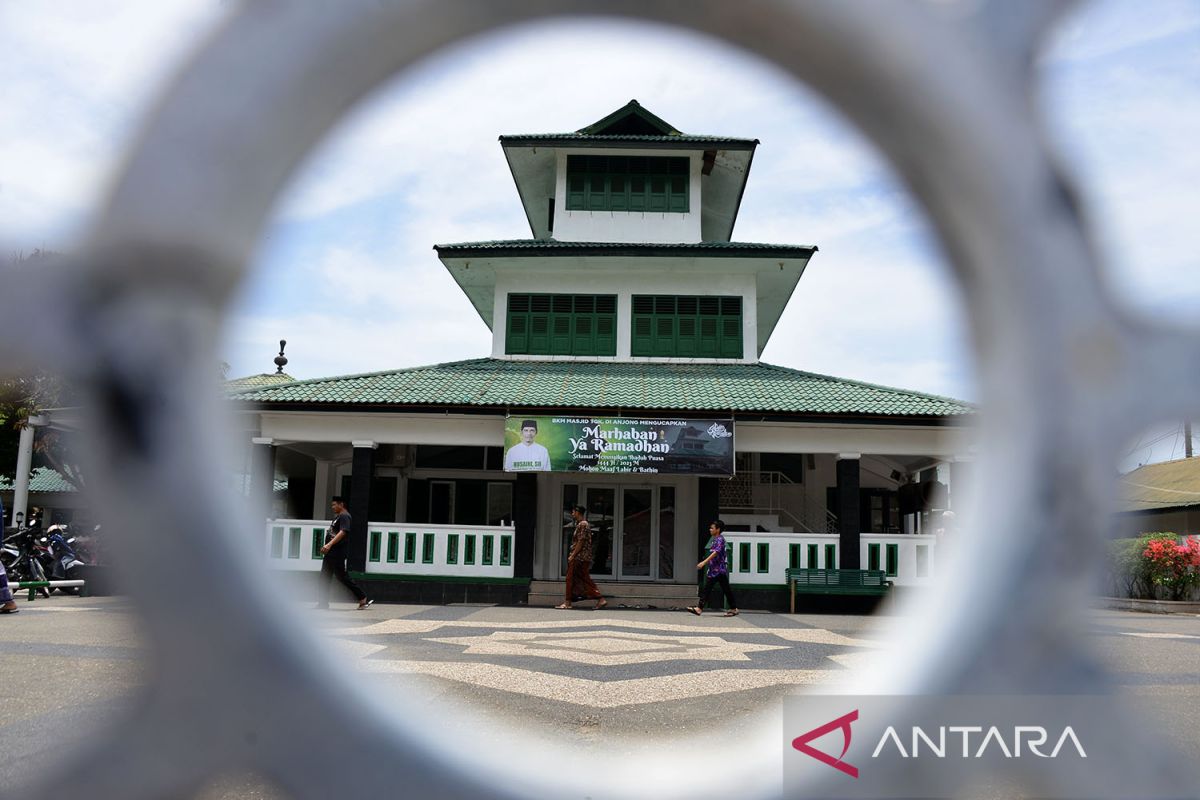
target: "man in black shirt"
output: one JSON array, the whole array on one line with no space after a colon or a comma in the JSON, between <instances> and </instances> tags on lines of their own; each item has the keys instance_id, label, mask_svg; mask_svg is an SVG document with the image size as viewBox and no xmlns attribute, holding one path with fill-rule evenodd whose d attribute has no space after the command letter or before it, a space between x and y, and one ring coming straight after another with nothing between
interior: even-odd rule
<instances>
[{"instance_id":1,"label":"man in black shirt","mask_svg":"<svg viewBox=\"0 0 1200 800\"><path fill-rule=\"evenodd\" d=\"M335 577L358 599L358 610L363 610L373 603L361 588L351 580L347 573L346 562L349 552L349 540L351 525L351 516L346 509L343 497L335 495L331 501L331 508L335 516L327 532L326 541L320 550L324 557L321 568L320 597L317 608L327 610L330 582Z\"/></svg>"}]
</instances>

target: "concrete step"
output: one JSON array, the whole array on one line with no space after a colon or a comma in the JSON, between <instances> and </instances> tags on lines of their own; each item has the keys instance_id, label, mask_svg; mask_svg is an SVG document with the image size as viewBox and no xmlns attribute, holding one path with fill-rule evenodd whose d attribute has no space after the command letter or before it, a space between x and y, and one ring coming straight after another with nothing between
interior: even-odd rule
<instances>
[{"instance_id":1,"label":"concrete step","mask_svg":"<svg viewBox=\"0 0 1200 800\"><path fill-rule=\"evenodd\" d=\"M597 581L597 587L611 604L619 605L666 608L682 608L694 604L696 600L696 586L688 584L676 584ZM528 602L530 606L554 606L564 601L564 581L536 581L531 581Z\"/></svg>"}]
</instances>

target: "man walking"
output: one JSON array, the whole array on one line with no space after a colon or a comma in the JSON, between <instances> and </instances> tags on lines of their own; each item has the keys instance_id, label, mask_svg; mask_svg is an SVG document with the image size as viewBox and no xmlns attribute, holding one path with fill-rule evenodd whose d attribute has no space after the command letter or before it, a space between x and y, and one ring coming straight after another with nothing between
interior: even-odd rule
<instances>
[{"instance_id":1,"label":"man walking","mask_svg":"<svg viewBox=\"0 0 1200 800\"><path fill-rule=\"evenodd\" d=\"M324 557L321 568L320 591L317 609L327 609L329 605L329 591L331 580L335 578L354 594L358 601L357 610L363 610L370 606L373 602L358 585L351 580L347 573L346 562L349 552L349 539L352 519L346 508L344 497L334 496L331 501L331 509L335 516L326 535L326 542L320 549Z\"/></svg>"},{"instance_id":2,"label":"man walking","mask_svg":"<svg viewBox=\"0 0 1200 800\"><path fill-rule=\"evenodd\" d=\"M707 548L711 552L704 560L697 564L697 570L707 568L706 576L700 588L697 605L686 609L692 613L700 616L711 595L712 589L719 585L723 592L728 609L723 616L731 617L739 614L738 609L729 582L728 569L725 550L726 544L723 535L725 523L719 519L712 522L709 529L710 537Z\"/></svg>"},{"instance_id":3,"label":"man walking","mask_svg":"<svg viewBox=\"0 0 1200 800\"><path fill-rule=\"evenodd\" d=\"M590 526L586 519L586 508L582 506L574 506L571 510L572 519L577 523L568 558L568 564L565 585L565 599L563 604L556 606L557 609L570 609L575 598L580 597L595 598L597 602L596 609L605 608L607 602L590 576L590 569L593 557L593 544Z\"/></svg>"}]
</instances>

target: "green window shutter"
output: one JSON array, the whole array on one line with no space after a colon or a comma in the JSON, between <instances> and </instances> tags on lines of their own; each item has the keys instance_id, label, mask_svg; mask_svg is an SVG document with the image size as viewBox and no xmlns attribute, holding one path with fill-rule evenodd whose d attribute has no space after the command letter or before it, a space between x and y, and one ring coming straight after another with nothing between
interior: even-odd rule
<instances>
[{"instance_id":1,"label":"green window shutter","mask_svg":"<svg viewBox=\"0 0 1200 800\"><path fill-rule=\"evenodd\" d=\"M726 358L739 358L743 356L741 335L742 327L740 316L736 318L725 318L721 320L720 335L720 356Z\"/></svg>"},{"instance_id":2,"label":"green window shutter","mask_svg":"<svg viewBox=\"0 0 1200 800\"><path fill-rule=\"evenodd\" d=\"M409 532L405 534L404 549L404 563L415 563L416 559L416 532Z\"/></svg>"},{"instance_id":3,"label":"green window shutter","mask_svg":"<svg viewBox=\"0 0 1200 800\"><path fill-rule=\"evenodd\" d=\"M494 536L486 534L483 538L481 564L486 565L492 565L494 560Z\"/></svg>"},{"instance_id":4,"label":"green window shutter","mask_svg":"<svg viewBox=\"0 0 1200 800\"><path fill-rule=\"evenodd\" d=\"M726 562L728 572L733 572L734 568L734 552L732 543L726 542Z\"/></svg>"},{"instance_id":5,"label":"green window shutter","mask_svg":"<svg viewBox=\"0 0 1200 800\"><path fill-rule=\"evenodd\" d=\"M523 354L528 352L529 346L529 319L527 314L515 315L510 313L506 337L506 353L511 354Z\"/></svg>"},{"instance_id":6,"label":"green window shutter","mask_svg":"<svg viewBox=\"0 0 1200 800\"><path fill-rule=\"evenodd\" d=\"M381 548L382 532L378 531L371 531L369 535L369 551L368 560L372 562L379 562L381 559Z\"/></svg>"},{"instance_id":7,"label":"green window shutter","mask_svg":"<svg viewBox=\"0 0 1200 800\"><path fill-rule=\"evenodd\" d=\"M269 557L273 559L281 559L283 556L283 547L284 527L273 527L271 530Z\"/></svg>"},{"instance_id":8,"label":"green window shutter","mask_svg":"<svg viewBox=\"0 0 1200 800\"><path fill-rule=\"evenodd\" d=\"M699 321L700 325L697 347L697 355L704 357L717 357L719 353L719 342L717 334L717 319L708 317L701 317Z\"/></svg>"},{"instance_id":9,"label":"green window shutter","mask_svg":"<svg viewBox=\"0 0 1200 800\"><path fill-rule=\"evenodd\" d=\"M654 355L666 357L674 356L676 352L675 341L675 331L676 319L675 314L656 316L654 320Z\"/></svg>"},{"instance_id":10,"label":"green window shutter","mask_svg":"<svg viewBox=\"0 0 1200 800\"><path fill-rule=\"evenodd\" d=\"M750 561L751 555L751 548L749 542L740 542L738 550L738 572L749 572L751 567Z\"/></svg>"},{"instance_id":11,"label":"green window shutter","mask_svg":"<svg viewBox=\"0 0 1200 800\"><path fill-rule=\"evenodd\" d=\"M500 566L511 566L512 542L512 535L504 535L501 537L500 550Z\"/></svg>"},{"instance_id":12,"label":"green window shutter","mask_svg":"<svg viewBox=\"0 0 1200 800\"><path fill-rule=\"evenodd\" d=\"M590 172L587 177L587 210L607 210L608 201L607 188L607 176L602 172Z\"/></svg>"},{"instance_id":13,"label":"green window shutter","mask_svg":"<svg viewBox=\"0 0 1200 800\"><path fill-rule=\"evenodd\" d=\"M423 533L422 556L422 564L432 564L434 561L434 553L436 536L432 533Z\"/></svg>"},{"instance_id":14,"label":"green window shutter","mask_svg":"<svg viewBox=\"0 0 1200 800\"><path fill-rule=\"evenodd\" d=\"M838 568L837 559L837 545L833 544L827 544L825 547L825 563L824 567L827 569L834 569Z\"/></svg>"},{"instance_id":15,"label":"green window shutter","mask_svg":"<svg viewBox=\"0 0 1200 800\"><path fill-rule=\"evenodd\" d=\"M757 557L756 568L758 573L765 573L769 572L769 559L770 547L769 543L758 543L757 548Z\"/></svg>"},{"instance_id":16,"label":"green window shutter","mask_svg":"<svg viewBox=\"0 0 1200 800\"><path fill-rule=\"evenodd\" d=\"M647 179L642 175L631 175L629 185L629 210L635 212L642 212L647 210Z\"/></svg>"},{"instance_id":17,"label":"green window shutter","mask_svg":"<svg viewBox=\"0 0 1200 800\"><path fill-rule=\"evenodd\" d=\"M880 560L881 550L880 545L876 543L868 544L868 570L880 570Z\"/></svg>"},{"instance_id":18,"label":"green window shutter","mask_svg":"<svg viewBox=\"0 0 1200 800\"><path fill-rule=\"evenodd\" d=\"M812 569L819 568L819 546L816 544L807 544L807 568Z\"/></svg>"},{"instance_id":19,"label":"green window shutter","mask_svg":"<svg viewBox=\"0 0 1200 800\"><path fill-rule=\"evenodd\" d=\"M885 569L888 576L894 577L898 575L899 544L886 544Z\"/></svg>"},{"instance_id":20,"label":"green window shutter","mask_svg":"<svg viewBox=\"0 0 1200 800\"><path fill-rule=\"evenodd\" d=\"M463 561L464 565L472 565L475 563L476 547L476 535L467 535L463 537L465 542L464 551L464 556Z\"/></svg>"},{"instance_id":21,"label":"green window shutter","mask_svg":"<svg viewBox=\"0 0 1200 800\"><path fill-rule=\"evenodd\" d=\"M459 534L449 534L447 537L447 548L446 563L452 565L458 563L458 546Z\"/></svg>"},{"instance_id":22,"label":"green window shutter","mask_svg":"<svg viewBox=\"0 0 1200 800\"><path fill-rule=\"evenodd\" d=\"M788 553L789 557L788 569L794 569L801 568L801 551L802 545L798 544L789 544Z\"/></svg>"},{"instance_id":23,"label":"green window shutter","mask_svg":"<svg viewBox=\"0 0 1200 800\"><path fill-rule=\"evenodd\" d=\"M571 355L571 330L572 316L568 313L552 315L551 320L550 353L554 355Z\"/></svg>"},{"instance_id":24,"label":"green window shutter","mask_svg":"<svg viewBox=\"0 0 1200 800\"><path fill-rule=\"evenodd\" d=\"M699 342L698 331L698 319L694 316L678 316L678 327L676 339L677 343L676 354L681 357L693 357L698 355Z\"/></svg>"},{"instance_id":25,"label":"green window shutter","mask_svg":"<svg viewBox=\"0 0 1200 800\"><path fill-rule=\"evenodd\" d=\"M571 210L581 210L586 208L586 189L587 181L585 172L587 168L586 157L573 155L567 158L567 196L566 209Z\"/></svg>"},{"instance_id":26,"label":"green window shutter","mask_svg":"<svg viewBox=\"0 0 1200 800\"><path fill-rule=\"evenodd\" d=\"M396 563L399 559L399 532L388 532L387 554L386 558L388 563Z\"/></svg>"},{"instance_id":27,"label":"green window shutter","mask_svg":"<svg viewBox=\"0 0 1200 800\"><path fill-rule=\"evenodd\" d=\"M667 176L660 174L650 176L648 182L647 211L654 212L665 212L668 210L667 203Z\"/></svg>"},{"instance_id":28,"label":"green window shutter","mask_svg":"<svg viewBox=\"0 0 1200 800\"><path fill-rule=\"evenodd\" d=\"M653 316L637 316L633 318L631 342L631 355L638 356L649 356L654 355Z\"/></svg>"},{"instance_id":29,"label":"green window shutter","mask_svg":"<svg viewBox=\"0 0 1200 800\"><path fill-rule=\"evenodd\" d=\"M597 315L596 322L596 330L594 342L595 355L604 356L614 356L616 349L616 338L615 334L616 322L615 314L611 315Z\"/></svg>"}]
</instances>

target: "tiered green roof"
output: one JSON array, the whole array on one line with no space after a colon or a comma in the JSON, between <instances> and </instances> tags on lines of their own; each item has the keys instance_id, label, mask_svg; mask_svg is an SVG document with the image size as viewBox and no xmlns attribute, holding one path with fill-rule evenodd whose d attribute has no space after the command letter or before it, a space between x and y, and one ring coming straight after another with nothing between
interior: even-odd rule
<instances>
[{"instance_id":1,"label":"tiered green roof","mask_svg":"<svg viewBox=\"0 0 1200 800\"><path fill-rule=\"evenodd\" d=\"M880 386L764 364L703 364L503 360L486 358L391 371L309 380L231 393L232 400L264 405L385 406L602 409L869 416L882 418L953 417L972 414L976 409L970 404L948 398Z\"/></svg>"},{"instance_id":2,"label":"tiered green roof","mask_svg":"<svg viewBox=\"0 0 1200 800\"><path fill-rule=\"evenodd\" d=\"M721 149L738 149L753 150L759 140L720 136L686 134L642 106L635 99L600 120L574 132L502 135L499 140L506 145L538 146L544 144L557 146L569 141L577 144L615 147L666 144L674 146L682 144L694 144Z\"/></svg>"}]
</instances>

